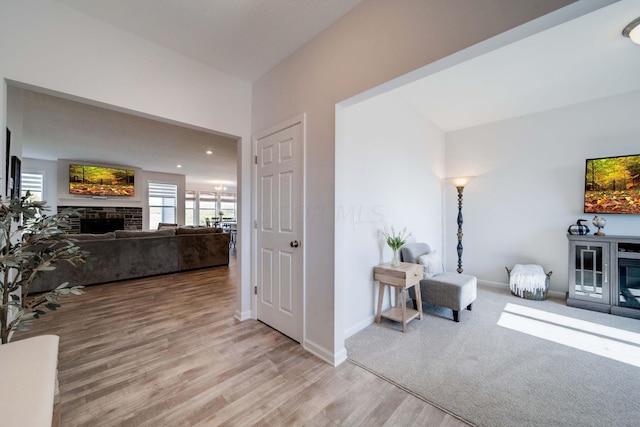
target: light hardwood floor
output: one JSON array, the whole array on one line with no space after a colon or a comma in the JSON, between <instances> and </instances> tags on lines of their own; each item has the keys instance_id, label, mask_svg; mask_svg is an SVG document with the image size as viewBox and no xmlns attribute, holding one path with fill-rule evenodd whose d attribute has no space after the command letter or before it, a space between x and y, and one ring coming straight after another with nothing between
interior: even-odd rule
<instances>
[{"instance_id":1,"label":"light hardwood floor","mask_svg":"<svg viewBox=\"0 0 640 427\"><path fill-rule=\"evenodd\" d=\"M30 331L16 333L13 341L40 334L60 335L59 376L61 399L61 426L70 426L264 426L302 425L315 426L355 425L370 426L466 426L462 422L363 369L348 362L334 368L303 350L300 345L260 322L252 320L240 322L233 318L235 290L235 261L228 267L220 267L87 287L86 295L68 297L58 311L47 314L35 323Z\"/></svg>"}]
</instances>

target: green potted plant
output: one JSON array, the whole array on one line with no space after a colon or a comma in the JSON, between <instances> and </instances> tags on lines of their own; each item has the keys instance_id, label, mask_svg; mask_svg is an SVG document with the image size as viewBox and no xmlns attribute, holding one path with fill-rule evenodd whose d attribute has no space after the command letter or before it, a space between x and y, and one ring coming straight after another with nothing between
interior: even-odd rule
<instances>
[{"instance_id":1,"label":"green potted plant","mask_svg":"<svg viewBox=\"0 0 640 427\"><path fill-rule=\"evenodd\" d=\"M62 283L52 291L30 296L29 291L31 284L36 276L55 269L58 262L68 262L76 266L86 261L88 253L75 244L70 235L66 232L69 228L69 217L74 211L66 211L50 216L43 214L47 209L44 201L33 201L28 191L25 196L11 199L8 204L0 198L0 281L0 338L1 344L7 343L13 331L26 330L33 321L46 313L45 309L53 311L60 307L59 300L68 295L83 295L82 286L70 287L68 282Z\"/></svg>"}]
</instances>

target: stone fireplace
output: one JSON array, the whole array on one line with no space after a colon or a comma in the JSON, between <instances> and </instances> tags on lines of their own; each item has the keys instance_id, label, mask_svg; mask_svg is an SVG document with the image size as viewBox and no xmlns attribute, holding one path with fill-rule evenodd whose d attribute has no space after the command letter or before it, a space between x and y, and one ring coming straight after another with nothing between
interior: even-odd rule
<instances>
[{"instance_id":1,"label":"stone fireplace","mask_svg":"<svg viewBox=\"0 0 640 427\"><path fill-rule=\"evenodd\" d=\"M142 208L138 207L102 207L88 206L84 207L72 206L58 206L57 211L60 212L66 209L73 209L80 212L80 216L70 218L70 233L77 233L86 232L97 233L111 231L118 229L133 230L142 230Z\"/></svg>"}]
</instances>

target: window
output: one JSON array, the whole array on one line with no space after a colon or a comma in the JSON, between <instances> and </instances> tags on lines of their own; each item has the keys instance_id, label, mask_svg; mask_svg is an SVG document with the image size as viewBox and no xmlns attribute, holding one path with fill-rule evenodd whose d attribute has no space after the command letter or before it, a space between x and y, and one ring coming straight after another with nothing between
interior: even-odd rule
<instances>
[{"instance_id":1,"label":"window","mask_svg":"<svg viewBox=\"0 0 640 427\"><path fill-rule=\"evenodd\" d=\"M236 195L233 193L221 193L220 209L222 212L223 220L229 221L235 220L236 216Z\"/></svg>"},{"instance_id":2,"label":"window","mask_svg":"<svg viewBox=\"0 0 640 427\"><path fill-rule=\"evenodd\" d=\"M206 219L209 218L211 222L216 220L214 219L218 216L216 211L217 205L217 193L213 192L199 192L199 225L206 225Z\"/></svg>"},{"instance_id":3,"label":"window","mask_svg":"<svg viewBox=\"0 0 640 427\"><path fill-rule=\"evenodd\" d=\"M159 222L170 223L177 223L177 184L171 184L149 182L149 229L157 229Z\"/></svg>"},{"instance_id":4,"label":"window","mask_svg":"<svg viewBox=\"0 0 640 427\"><path fill-rule=\"evenodd\" d=\"M207 218L210 226L214 225L220 218L222 212L223 222L235 221L236 217L236 193L221 193L214 191L205 191L187 190L185 193L185 222L189 225L207 225Z\"/></svg>"},{"instance_id":5,"label":"window","mask_svg":"<svg viewBox=\"0 0 640 427\"><path fill-rule=\"evenodd\" d=\"M30 200L35 201L42 201L44 196L43 194L44 188L44 174L40 172L21 172L21 196L25 196L28 190L30 193Z\"/></svg>"},{"instance_id":6,"label":"window","mask_svg":"<svg viewBox=\"0 0 640 427\"><path fill-rule=\"evenodd\" d=\"M185 225L196 225L195 219L196 201L196 192L192 190L185 191Z\"/></svg>"}]
</instances>

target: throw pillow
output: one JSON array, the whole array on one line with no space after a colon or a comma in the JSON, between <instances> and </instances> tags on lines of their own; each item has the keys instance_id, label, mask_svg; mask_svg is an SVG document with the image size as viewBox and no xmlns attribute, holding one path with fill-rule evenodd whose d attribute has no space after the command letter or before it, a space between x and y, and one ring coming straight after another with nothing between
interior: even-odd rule
<instances>
[{"instance_id":1,"label":"throw pillow","mask_svg":"<svg viewBox=\"0 0 640 427\"><path fill-rule=\"evenodd\" d=\"M175 229L165 229L163 230L152 230L148 231L144 230L116 230L115 233L116 238L130 238L153 237L162 237L171 236L175 235Z\"/></svg>"},{"instance_id":2,"label":"throw pillow","mask_svg":"<svg viewBox=\"0 0 640 427\"><path fill-rule=\"evenodd\" d=\"M420 256L418 259L419 264L424 265L424 278L430 278L436 275L443 273L443 268L442 261L439 255L436 250L434 250L427 254Z\"/></svg>"},{"instance_id":3,"label":"throw pillow","mask_svg":"<svg viewBox=\"0 0 640 427\"><path fill-rule=\"evenodd\" d=\"M180 227L176 229L176 234L180 235L185 234L202 234L221 233L223 232L222 228L212 227Z\"/></svg>"}]
</instances>

